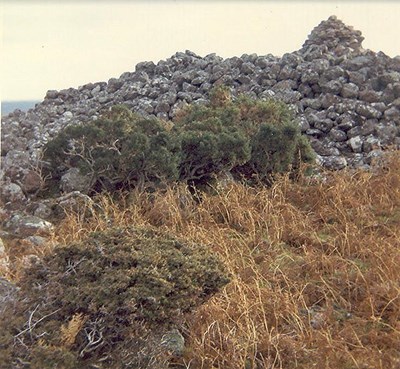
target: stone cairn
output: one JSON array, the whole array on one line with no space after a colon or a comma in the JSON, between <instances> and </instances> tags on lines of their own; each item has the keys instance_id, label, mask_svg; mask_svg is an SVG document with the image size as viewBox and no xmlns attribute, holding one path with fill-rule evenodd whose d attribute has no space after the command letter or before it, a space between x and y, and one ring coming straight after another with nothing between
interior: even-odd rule
<instances>
[{"instance_id":1,"label":"stone cairn","mask_svg":"<svg viewBox=\"0 0 400 369\"><path fill-rule=\"evenodd\" d=\"M17 110L2 119L1 152L1 197L3 204L1 218L9 232L19 232L21 237L34 237L38 231L48 232L50 226L45 220L52 219L51 207L47 201L37 202L33 197L43 183L40 174L40 158L43 145L57 135L59 131L68 125L97 119L102 112L117 104L123 104L140 114L171 120L184 105L207 103L209 89L217 85L225 85L230 87L234 96L242 93L258 99L277 98L291 105L301 129L309 138L321 165L329 169L337 170L347 167L355 168L366 167L387 148L400 146L400 56L392 58L382 53L363 49L361 32L347 26L334 15L314 28L300 50L277 57L270 54L263 56L254 54L224 59L214 54L201 57L190 51L176 53L170 58L156 63L143 61L137 65L134 72L127 72L106 82L89 83L76 89L70 88L59 91L49 90L43 101L27 112ZM60 201L76 201L81 194L75 191L65 195ZM65 184L71 191L75 188L73 182ZM74 181L73 175L63 181Z\"/></svg>"}]
</instances>

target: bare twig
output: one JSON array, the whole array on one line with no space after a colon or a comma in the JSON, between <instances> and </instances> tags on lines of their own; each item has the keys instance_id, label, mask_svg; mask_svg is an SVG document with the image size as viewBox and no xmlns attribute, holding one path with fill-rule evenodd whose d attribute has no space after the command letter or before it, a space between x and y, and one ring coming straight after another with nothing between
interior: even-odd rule
<instances>
[{"instance_id":1,"label":"bare twig","mask_svg":"<svg viewBox=\"0 0 400 369\"><path fill-rule=\"evenodd\" d=\"M37 310L40 305L37 305L36 307L31 313L28 320L28 328L25 329L14 336L14 338L18 338L19 337L25 333L29 331L31 339L32 337L32 330L41 322L50 316L55 314L56 313L62 309L58 309L44 316L36 321L37 322L32 323L33 319L33 316Z\"/></svg>"}]
</instances>

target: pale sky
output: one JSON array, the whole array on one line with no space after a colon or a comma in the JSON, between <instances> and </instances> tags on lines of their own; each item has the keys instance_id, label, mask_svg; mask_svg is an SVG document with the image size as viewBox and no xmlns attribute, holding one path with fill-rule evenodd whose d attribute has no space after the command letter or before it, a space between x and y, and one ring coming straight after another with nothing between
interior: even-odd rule
<instances>
[{"instance_id":1,"label":"pale sky","mask_svg":"<svg viewBox=\"0 0 400 369\"><path fill-rule=\"evenodd\" d=\"M331 15L336 15L347 24L362 32L365 39L363 46L376 52L382 51L393 57L400 54L400 1L298 1L194 0L101 1L33 0L0 0L2 42L1 47L1 100L43 100L47 90L77 87L90 82L106 81L127 71L133 71L137 62L165 60L178 51L190 50L201 56L214 53L225 58L254 53L261 55L271 54L279 56L300 48L313 28Z\"/></svg>"}]
</instances>

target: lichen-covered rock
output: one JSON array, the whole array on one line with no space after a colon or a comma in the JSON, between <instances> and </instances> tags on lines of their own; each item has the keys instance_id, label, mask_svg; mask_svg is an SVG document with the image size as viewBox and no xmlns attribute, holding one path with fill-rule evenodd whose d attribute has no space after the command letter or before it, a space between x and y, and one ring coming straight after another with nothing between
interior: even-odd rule
<instances>
[{"instance_id":1,"label":"lichen-covered rock","mask_svg":"<svg viewBox=\"0 0 400 369\"><path fill-rule=\"evenodd\" d=\"M37 235L50 235L53 230L53 225L49 222L35 216L23 215L16 213L6 222L6 229L15 236L22 238Z\"/></svg>"},{"instance_id":2,"label":"lichen-covered rock","mask_svg":"<svg viewBox=\"0 0 400 369\"><path fill-rule=\"evenodd\" d=\"M347 161L344 157L338 156L327 156L329 157L324 157L322 165L323 164L326 168L334 170L339 170L345 168L347 165Z\"/></svg>"},{"instance_id":3,"label":"lichen-covered rock","mask_svg":"<svg viewBox=\"0 0 400 369\"><path fill-rule=\"evenodd\" d=\"M351 147L352 151L356 153L360 153L362 150L363 142L360 136L357 136L350 138L348 141L349 146Z\"/></svg>"},{"instance_id":4,"label":"lichen-covered rock","mask_svg":"<svg viewBox=\"0 0 400 369\"><path fill-rule=\"evenodd\" d=\"M60 185L62 192L67 193L75 191L78 191L86 194L89 189L91 184L91 180L89 175L82 174L78 168L70 168L61 178Z\"/></svg>"}]
</instances>

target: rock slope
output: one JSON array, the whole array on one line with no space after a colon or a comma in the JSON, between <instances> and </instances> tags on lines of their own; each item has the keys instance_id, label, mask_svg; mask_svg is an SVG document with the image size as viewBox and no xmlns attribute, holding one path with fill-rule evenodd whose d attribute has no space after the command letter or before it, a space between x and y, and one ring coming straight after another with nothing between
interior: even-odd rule
<instances>
[{"instance_id":1,"label":"rock slope","mask_svg":"<svg viewBox=\"0 0 400 369\"><path fill-rule=\"evenodd\" d=\"M95 119L104 111L116 104L123 104L146 116L156 116L163 119L173 119L177 111L186 104L206 102L211 87L222 84L231 87L233 94L245 93L255 98L278 98L291 105L297 117L301 129L309 138L321 164L330 169L366 166L387 147L400 147L400 56L392 58L382 53L363 49L361 32L349 27L332 15L314 28L300 50L277 57L270 54L262 56L254 54L224 59L214 54L201 57L190 51L177 53L167 60L139 63L133 72L125 72L118 78L112 78L107 82L89 83L76 89L70 88L59 91L48 91L44 100L26 113L17 110L2 119L1 156L2 163L1 174L2 178L1 197L7 209L17 210L28 204L29 200L42 184L39 170L41 147L65 126Z\"/></svg>"}]
</instances>

